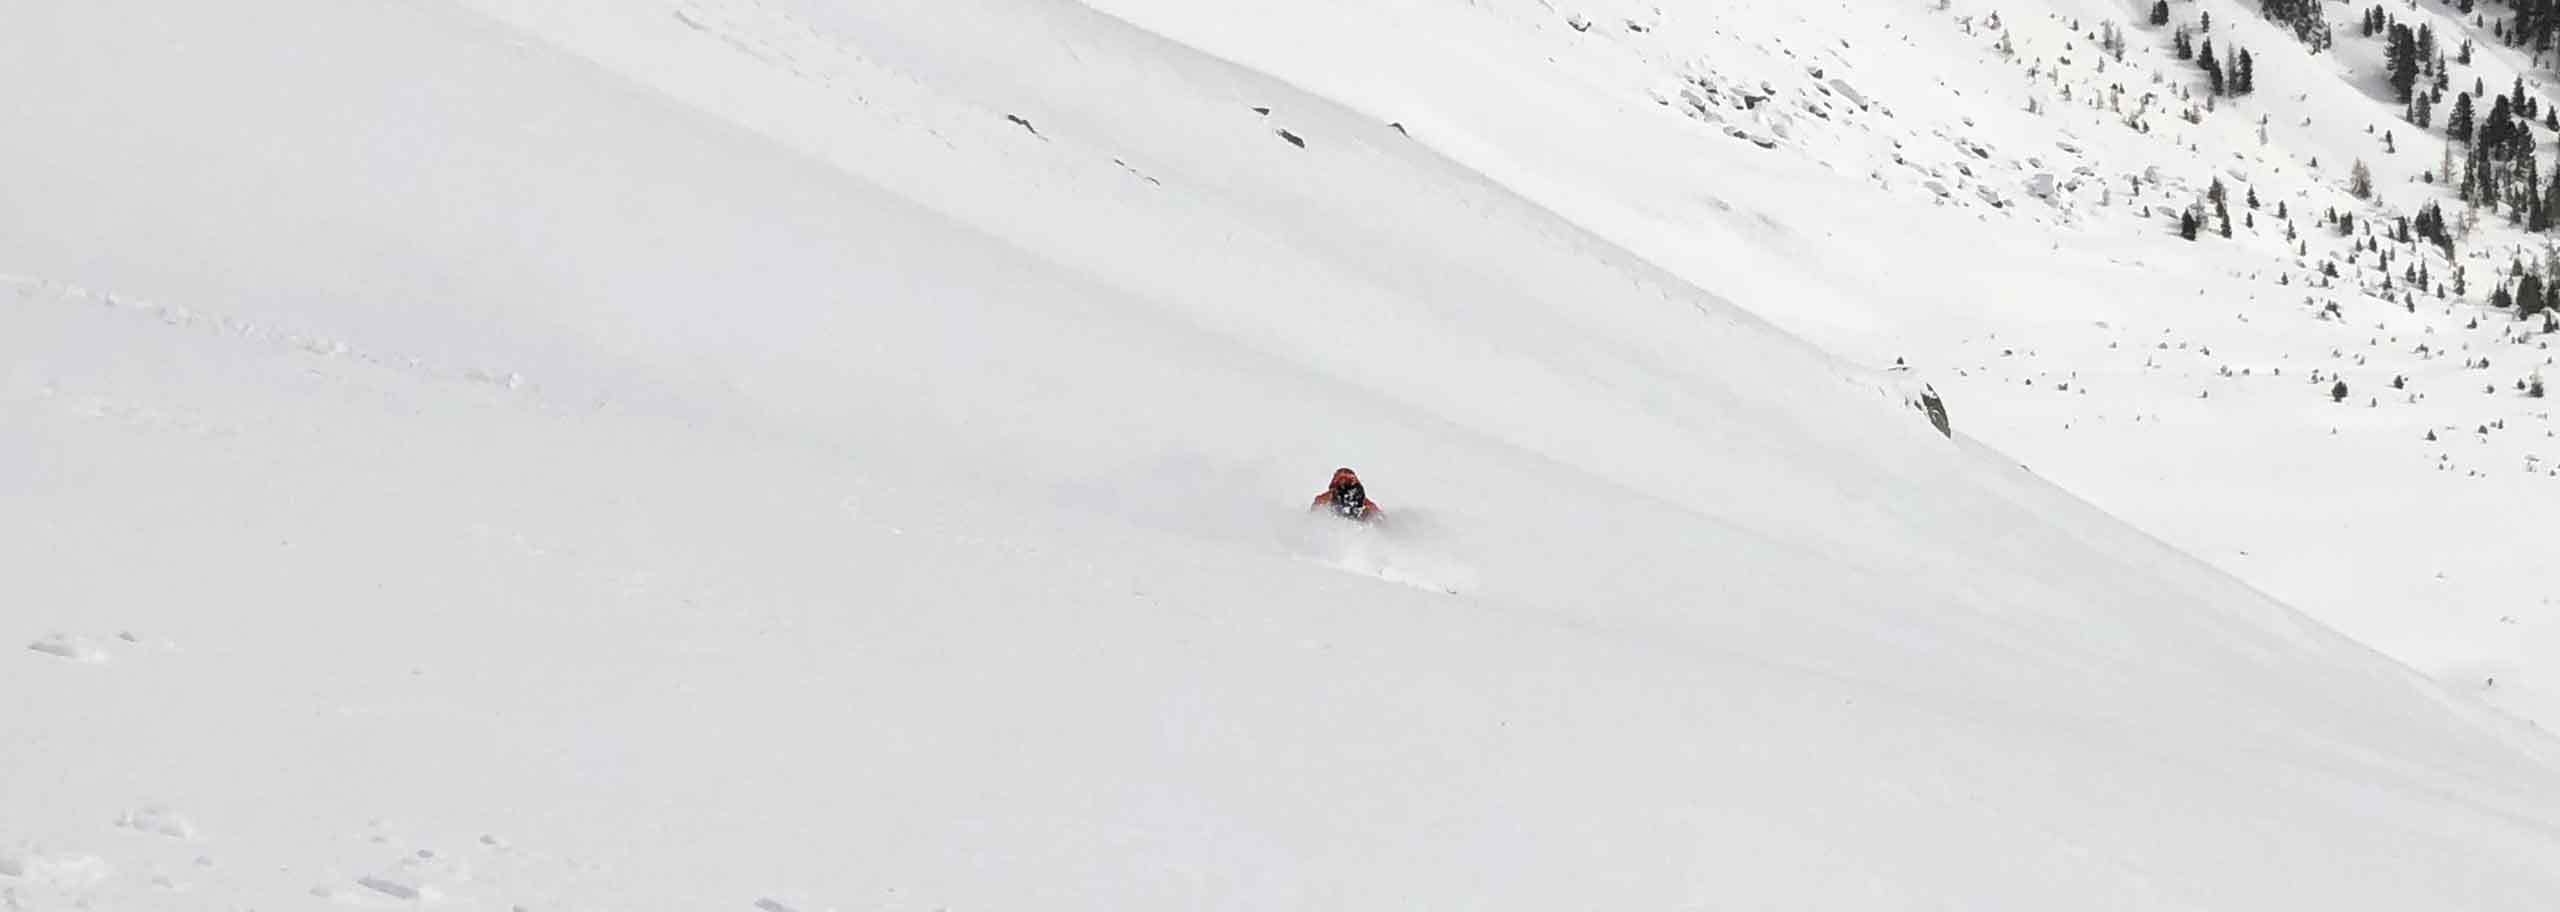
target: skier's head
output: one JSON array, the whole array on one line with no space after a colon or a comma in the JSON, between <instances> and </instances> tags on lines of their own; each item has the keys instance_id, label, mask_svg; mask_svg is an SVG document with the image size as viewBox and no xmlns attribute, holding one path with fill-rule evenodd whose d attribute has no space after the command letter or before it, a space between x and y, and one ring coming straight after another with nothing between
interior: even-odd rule
<instances>
[{"instance_id":1,"label":"skier's head","mask_svg":"<svg viewBox=\"0 0 2560 912\"><path fill-rule=\"evenodd\" d=\"M1333 476L1330 487L1335 490L1342 490L1346 488L1360 485L1360 480L1355 472L1347 467L1337 469Z\"/></svg>"}]
</instances>

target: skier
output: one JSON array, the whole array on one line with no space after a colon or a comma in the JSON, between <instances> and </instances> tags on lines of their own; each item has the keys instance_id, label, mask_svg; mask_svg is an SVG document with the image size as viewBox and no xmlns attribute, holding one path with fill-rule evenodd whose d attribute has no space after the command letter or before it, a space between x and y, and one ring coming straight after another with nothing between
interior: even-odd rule
<instances>
[{"instance_id":1,"label":"skier","mask_svg":"<svg viewBox=\"0 0 2560 912\"><path fill-rule=\"evenodd\" d=\"M1383 511L1375 501L1369 499L1357 474L1351 468L1343 467L1335 472L1328 489L1314 498L1309 512L1328 511L1337 516L1359 522L1366 522L1382 518Z\"/></svg>"}]
</instances>

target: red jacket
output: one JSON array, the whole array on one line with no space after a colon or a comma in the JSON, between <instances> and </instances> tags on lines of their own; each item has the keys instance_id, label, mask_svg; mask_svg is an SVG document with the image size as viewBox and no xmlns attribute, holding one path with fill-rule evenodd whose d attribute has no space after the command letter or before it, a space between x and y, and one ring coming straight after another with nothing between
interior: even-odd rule
<instances>
[{"instance_id":1,"label":"red jacket","mask_svg":"<svg viewBox=\"0 0 2560 912\"><path fill-rule=\"evenodd\" d=\"M1336 498L1347 488L1362 487L1358 476L1348 468L1337 470L1327 490L1315 496L1309 511L1334 510ZM1384 512L1376 501L1367 497L1363 487L1359 518L1364 520L1377 518Z\"/></svg>"}]
</instances>

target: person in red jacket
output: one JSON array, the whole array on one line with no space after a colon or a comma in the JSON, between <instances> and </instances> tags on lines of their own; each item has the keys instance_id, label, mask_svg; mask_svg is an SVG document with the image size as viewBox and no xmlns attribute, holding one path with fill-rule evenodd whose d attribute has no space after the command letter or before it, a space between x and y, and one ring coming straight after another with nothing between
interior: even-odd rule
<instances>
[{"instance_id":1,"label":"person in red jacket","mask_svg":"<svg viewBox=\"0 0 2560 912\"><path fill-rule=\"evenodd\" d=\"M1384 512L1376 502L1368 498L1357 473L1345 466L1335 472L1328 489L1314 498L1309 511L1327 511L1344 518L1365 522L1380 518Z\"/></svg>"}]
</instances>

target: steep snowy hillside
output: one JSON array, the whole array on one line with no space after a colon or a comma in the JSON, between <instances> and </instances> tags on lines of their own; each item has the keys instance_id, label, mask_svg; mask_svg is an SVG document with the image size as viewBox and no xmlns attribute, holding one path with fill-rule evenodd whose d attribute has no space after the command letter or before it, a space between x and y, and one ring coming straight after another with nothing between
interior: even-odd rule
<instances>
[{"instance_id":1,"label":"steep snowy hillside","mask_svg":"<svg viewBox=\"0 0 2560 912\"><path fill-rule=\"evenodd\" d=\"M1958 424L2081 494L2400 658L2531 719L2560 719L2560 567L2536 547L2560 501L2560 449L2548 404L2528 391L2551 363L2550 319L2491 304L2524 266L2546 290L2560 280L2560 259L2521 209L2493 205L2468 216L2456 189L2472 144L2447 140L2455 95L2475 93L2475 122L2519 87L2536 105L2518 171L2555 160L2548 73L2493 37L2508 9L2491 3L2464 17L2445 4L2314 5L2333 21L2335 45L2316 54L2248 2L2176 0L2153 26L2150 3L2127 0L1816 4L1751 0L1701 5L1622 0L1355 3L1344 0L1252 9L1159 0L1097 0L1119 16L1358 107L1679 275L1871 366L1905 365L1951 398ZM2385 36L2364 37L2357 23L2375 10L2436 40L2443 79L2425 129L2406 121L2384 68ZM2215 96L2208 73L2176 53L2179 30L2233 73L2246 51L2253 91ZM2446 215L2453 257L2408 227L2431 203ZM2371 199L2350 192L2359 162L2372 174ZM2200 219L2196 242L2177 238L2180 212ZM2219 182L2229 238L2207 194ZM2430 58L2419 89L2439 84Z\"/></svg>"},{"instance_id":2,"label":"steep snowy hillside","mask_svg":"<svg viewBox=\"0 0 2560 912\"><path fill-rule=\"evenodd\" d=\"M1789 308L1891 270L1785 263L1926 227L1905 265L2051 231L1996 215L1959 234L1928 199L1826 237L1775 200L1789 185L1863 202L1809 160L1729 137L1638 92L1622 110L1581 105L1650 60L1607 46L1543 73L1512 9L1490 3L1228 9L1018 0L46 2L0 31L0 101L19 140L0 152L0 469L0 635L27 646L0 655L0 907L152 909L2226 908L2545 909L2560 899L2560 751L2547 736L2422 677L2042 481L1969 437L1942 438L1903 402L1908 379L1832 357L1751 312L1850 339L1898 326L1864 307ZM1340 463L1359 466L1392 520L1374 529L1311 521L1298 508ZM1403 40L1403 69L1323 68ZM1684 168L1737 188L1704 196Z\"/></svg>"}]
</instances>

